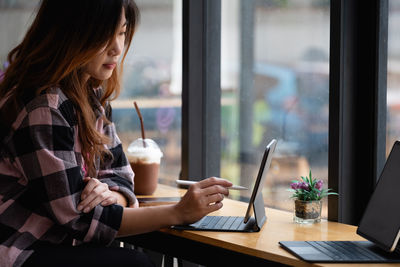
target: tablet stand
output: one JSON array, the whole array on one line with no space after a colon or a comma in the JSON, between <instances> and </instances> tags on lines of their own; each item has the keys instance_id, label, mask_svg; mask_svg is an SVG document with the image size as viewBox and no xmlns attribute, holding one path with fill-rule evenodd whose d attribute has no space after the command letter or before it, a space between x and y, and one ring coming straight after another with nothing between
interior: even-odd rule
<instances>
[{"instance_id":1,"label":"tablet stand","mask_svg":"<svg viewBox=\"0 0 400 267\"><path fill-rule=\"evenodd\" d=\"M255 223L254 228L256 228L255 231L259 231L262 227L264 224L266 220L265 208L263 198L263 196L261 192L258 193L256 197L254 202L253 207L255 219Z\"/></svg>"}]
</instances>

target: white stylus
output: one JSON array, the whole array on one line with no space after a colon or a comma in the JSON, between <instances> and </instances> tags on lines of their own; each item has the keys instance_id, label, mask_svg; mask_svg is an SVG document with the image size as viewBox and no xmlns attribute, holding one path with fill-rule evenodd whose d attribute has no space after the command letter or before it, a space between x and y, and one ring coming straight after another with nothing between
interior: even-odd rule
<instances>
[{"instance_id":1,"label":"white stylus","mask_svg":"<svg viewBox=\"0 0 400 267\"><path fill-rule=\"evenodd\" d=\"M198 183L195 181L180 180L176 180L176 183L179 185L189 186L195 183ZM233 190L248 190L248 188L241 186L234 185L230 187L228 187L228 189Z\"/></svg>"}]
</instances>

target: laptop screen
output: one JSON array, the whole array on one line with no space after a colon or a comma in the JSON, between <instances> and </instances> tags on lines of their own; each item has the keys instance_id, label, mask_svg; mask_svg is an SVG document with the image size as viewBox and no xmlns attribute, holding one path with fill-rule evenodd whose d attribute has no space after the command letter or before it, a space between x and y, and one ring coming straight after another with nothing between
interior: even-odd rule
<instances>
[{"instance_id":1,"label":"laptop screen","mask_svg":"<svg viewBox=\"0 0 400 267\"><path fill-rule=\"evenodd\" d=\"M400 142L396 141L388 158L375 189L364 213L356 233L375 243L383 249L387 251L393 251L396 247L399 236L400 220L400 202L399 198L400 192Z\"/></svg>"}]
</instances>

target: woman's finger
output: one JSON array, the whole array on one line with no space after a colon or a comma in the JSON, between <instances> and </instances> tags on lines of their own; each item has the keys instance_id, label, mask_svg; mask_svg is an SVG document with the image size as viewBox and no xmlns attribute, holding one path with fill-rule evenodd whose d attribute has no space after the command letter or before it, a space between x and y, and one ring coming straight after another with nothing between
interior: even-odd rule
<instances>
[{"instance_id":1,"label":"woman's finger","mask_svg":"<svg viewBox=\"0 0 400 267\"><path fill-rule=\"evenodd\" d=\"M205 179L198 182L197 185L201 187L199 188L205 188L209 187L213 185L219 185L223 187L229 187L233 185L232 183L225 179L215 177L212 177Z\"/></svg>"},{"instance_id":2,"label":"woman's finger","mask_svg":"<svg viewBox=\"0 0 400 267\"><path fill-rule=\"evenodd\" d=\"M229 195L229 190L225 187L218 185L213 185L202 189L202 193L205 195L211 195L219 193L224 195L227 196Z\"/></svg>"},{"instance_id":3,"label":"woman's finger","mask_svg":"<svg viewBox=\"0 0 400 267\"><path fill-rule=\"evenodd\" d=\"M86 177L85 176L84 181L87 182L87 183L84 189L81 194L81 200L84 200L92 191L95 187L101 183L98 179L94 178Z\"/></svg>"},{"instance_id":4,"label":"woman's finger","mask_svg":"<svg viewBox=\"0 0 400 267\"><path fill-rule=\"evenodd\" d=\"M86 198L81 201L77 208L80 211L96 198L96 197L104 192L108 191L108 185L103 183L100 183L94 187L92 191L87 194Z\"/></svg>"},{"instance_id":5,"label":"woman's finger","mask_svg":"<svg viewBox=\"0 0 400 267\"><path fill-rule=\"evenodd\" d=\"M114 192L110 190L109 193L110 191L110 196L103 200L100 204L103 206L108 206L113 204L117 204L118 202L118 198L114 193Z\"/></svg>"},{"instance_id":6,"label":"woman's finger","mask_svg":"<svg viewBox=\"0 0 400 267\"><path fill-rule=\"evenodd\" d=\"M115 196L111 196L101 202L100 204L103 206L108 206L113 204L117 204L117 198Z\"/></svg>"},{"instance_id":7,"label":"woman's finger","mask_svg":"<svg viewBox=\"0 0 400 267\"><path fill-rule=\"evenodd\" d=\"M106 191L99 195L91 201L91 202L84 206L83 211L84 213L88 213L90 211L95 207L101 203L105 200L112 196L110 191Z\"/></svg>"},{"instance_id":8,"label":"woman's finger","mask_svg":"<svg viewBox=\"0 0 400 267\"><path fill-rule=\"evenodd\" d=\"M207 202L210 204L211 203L221 202L224 198L224 195L219 193L211 195L210 194L207 198Z\"/></svg>"},{"instance_id":9,"label":"woman's finger","mask_svg":"<svg viewBox=\"0 0 400 267\"><path fill-rule=\"evenodd\" d=\"M206 207L207 210L207 214L218 210L222 208L223 207L223 203L221 202L216 202L216 203L208 205L207 209Z\"/></svg>"}]
</instances>

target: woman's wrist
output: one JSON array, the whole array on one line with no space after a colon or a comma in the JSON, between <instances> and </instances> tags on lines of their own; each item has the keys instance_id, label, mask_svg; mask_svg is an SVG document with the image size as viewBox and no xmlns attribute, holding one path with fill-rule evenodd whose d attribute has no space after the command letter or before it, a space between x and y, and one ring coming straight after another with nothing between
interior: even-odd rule
<instances>
[{"instance_id":1,"label":"woman's wrist","mask_svg":"<svg viewBox=\"0 0 400 267\"><path fill-rule=\"evenodd\" d=\"M112 191L112 193L117 199L117 204L122 205L120 206L126 207L128 206L128 202L125 196L121 193L117 191Z\"/></svg>"},{"instance_id":2,"label":"woman's wrist","mask_svg":"<svg viewBox=\"0 0 400 267\"><path fill-rule=\"evenodd\" d=\"M182 215L182 211L178 204L173 204L175 205L171 205L172 225L180 225L185 223L185 222Z\"/></svg>"},{"instance_id":3,"label":"woman's wrist","mask_svg":"<svg viewBox=\"0 0 400 267\"><path fill-rule=\"evenodd\" d=\"M174 225L178 225L183 223L182 216L175 204L170 204L168 205L149 206L138 208L124 208L122 218L121 225L118 234L119 237L144 233L161 229L162 228L166 228Z\"/></svg>"}]
</instances>

